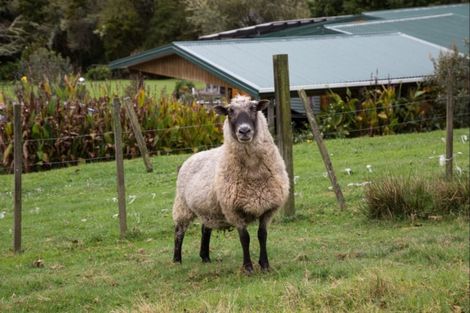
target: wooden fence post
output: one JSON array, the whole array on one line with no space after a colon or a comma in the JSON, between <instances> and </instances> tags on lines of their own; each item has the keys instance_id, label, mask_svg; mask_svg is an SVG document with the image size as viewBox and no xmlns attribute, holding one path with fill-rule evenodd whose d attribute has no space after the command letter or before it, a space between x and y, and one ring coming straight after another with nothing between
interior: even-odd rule
<instances>
[{"instance_id":1,"label":"wooden fence post","mask_svg":"<svg viewBox=\"0 0 470 313\"><path fill-rule=\"evenodd\" d=\"M311 127L313 135L319 149L329 177L331 183L333 187L334 191L336 195L337 201L341 209L345 209L345 201L340 187L337 181L333 166L331 161L326 147L321 137L317 122L316 122L313 110L309 104L305 91L301 89L298 93L303 103L307 116L307 118Z\"/></svg>"},{"instance_id":2,"label":"wooden fence post","mask_svg":"<svg viewBox=\"0 0 470 313\"><path fill-rule=\"evenodd\" d=\"M23 155L22 138L22 123L21 119L22 111L22 103L15 103L13 105L14 121L14 206L13 245L14 252L17 253L21 252L22 222L22 162Z\"/></svg>"},{"instance_id":3,"label":"wooden fence post","mask_svg":"<svg viewBox=\"0 0 470 313\"><path fill-rule=\"evenodd\" d=\"M288 63L288 57L285 53L279 55L273 55L274 80L275 88L276 109L277 131L278 136L277 137L278 146L285 163L287 172L289 177L290 187L289 197L283 209L285 216L293 216L295 213L294 186L293 159L292 146L293 148L293 136L291 122L290 89Z\"/></svg>"},{"instance_id":4,"label":"wooden fence post","mask_svg":"<svg viewBox=\"0 0 470 313\"><path fill-rule=\"evenodd\" d=\"M450 69L448 73L446 96L446 179L451 180L453 176L453 112L454 108L453 85L453 79Z\"/></svg>"},{"instance_id":5,"label":"wooden fence post","mask_svg":"<svg viewBox=\"0 0 470 313\"><path fill-rule=\"evenodd\" d=\"M120 237L123 238L125 237L127 229L127 218L126 213L125 192L124 169L123 161L122 142L122 133L120 115L120 107L121 107L119 99L116 96L113 100L113 109L114 131L115 150L115 154L117 174L117 181L118 203L119 210L120 232Z\"/></svg>"},{"instance_id":6,"label":"wooden fence post","mask_svg":"<svg viewBox=\"0 0 470 313\"><path fill-rule=\"evenodd\" d=\"M126 97L124 100L125 108L135 137L146 168L147 172L152 172L153 168L146 145L138 120L137 116L133 108L132 103L129 97Z\"/></svg>"}]
</instances>

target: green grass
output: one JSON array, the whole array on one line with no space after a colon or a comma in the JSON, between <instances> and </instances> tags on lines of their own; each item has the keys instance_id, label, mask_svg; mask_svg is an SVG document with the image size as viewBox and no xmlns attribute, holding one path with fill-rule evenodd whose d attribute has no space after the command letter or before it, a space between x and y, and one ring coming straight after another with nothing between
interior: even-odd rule
<instances>
[{"instance_id":1,"label":"green grass","mask_svg":"<svg viewBox=\"0 0 470 313\"><path fill-rule=\"evenodd\" d=\"M115 181L115 167L113 162L84 165L46 172L23 175L23 254L15 255L11 252L12 198L12 176L0 176L0 211L6 211L6 217L0 220L0 312L101 312L133 310L137 312L336 312L469 312L468 294L469 260L469 227L467 217L448 218L438 221L429 220L392 222L367 220L361 212L363 187L347 185L376 179L390 174L419 175L432 179L443 175L444 169L438 165L438 155L444 152L443 130L429 133L327 141L327 145L348 205L348 209L342 212L337 209L318 151L314 142L294 146L294 161L296 176L296 218L285 219L278 215L269 229L268 246L272 271L264 275L257 268L253 276L247 277L241 273L242 253L236 232L214 232L211 249L213 263L202 264L198 255L200 235L199 225L191 226L184 241L182 266L172 264L173 232L171 209L175 187L176 168L188 155L162 156L153 158L155 173L146 174L142 159L125 161L128 202L128 222L130 233L126 240L119 240ZM463 169L469 170L469 144L460 142L460 135L469 133L467 129L455 132L456 163ZM258 255L256 228L251 226L252 255L255 261ZM39 258L45 265L39 269L31 264ZM353 172L349 177L344 168L351 168ZM372 165L372 174L367 171L366 164Z\"/></svg>"},{"instance_id":2,"label":"green grass","mask_svg":"<svg viewBox=\"0 0 470 313\"><path fill-rule=\"evenodd\" d=\"M111 95L116 94L123 97L125 89L130 85L131 80L121 80L99 81L90 81L86 80L86 88L90 97L98 97L101 95ZM173 93L175 85L178 80L174 79L163 79L159 80L145 80L144 85L151 95L159 96L164 89L167 94ZM8 97L14 97L14 82L10 82L0 81L0 93L4 93ZM198 82L194 82L197 88L203 88L205 83Z\"/></svg>"}]
</instances>

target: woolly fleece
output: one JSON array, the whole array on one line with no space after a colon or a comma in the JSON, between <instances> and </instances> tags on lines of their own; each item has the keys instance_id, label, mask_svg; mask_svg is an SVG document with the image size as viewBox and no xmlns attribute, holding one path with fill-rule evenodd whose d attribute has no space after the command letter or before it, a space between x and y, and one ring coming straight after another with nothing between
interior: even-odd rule
<instances>
[{"instance_id":1,"label":"woolly fleece","mask_svg":"<svg viewBox=\"0 0 470 313\"><path fill-rule=\"evenodd\" d=\"M268 129L266 120L262 112L257 112L257 131L251 143L240 143L232 136L228 118L224 122L223 130L224 134L224 143L220 147L195 154L185 161L178 174L176 195L173 210L173 217L175 224L183 225L185 229L195 217L199 217L205 226L215 229L221 229L231 227L244 228L249 223L265 214L270 218L287 200L289 189L289 181L284 162L278 150ZM240 97L233 100L230 105L245 107L250 105L250 99Z\"/></svg>"}]
</instances>

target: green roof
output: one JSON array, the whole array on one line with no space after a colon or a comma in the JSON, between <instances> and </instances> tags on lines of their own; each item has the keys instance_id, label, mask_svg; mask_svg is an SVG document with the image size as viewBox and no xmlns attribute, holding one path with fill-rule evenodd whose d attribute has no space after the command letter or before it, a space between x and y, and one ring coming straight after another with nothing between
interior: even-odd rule
<instances>
[{"instance_id":1,"label":"green roof","mask_svg":"<svg viewBox=\"0 0 470 313\"><path fill-rule=\"evenodd\" d=\"M469 18L470 6L467 2L463 4L434 6L391 10L373 11L354 16L347 16L323 22L293 27L278 31L271 32L261 36L264 37L276 37L293 36L316 35L343 34L347 35L356 34L366 34L396 32L401 32L438 45L448 48L455 43L461 52L468 51L468 46L465 45L465 40L469 40Z\"/></svg>"},{"instance_id":2,"label":"green roof","mask_svg":"<svg viewBox=\"0 0 470 313\"><path fill-rule=\"evenodd\" d=\"M372 17L376 18L387 19L394 19L416 17L432 16L433 15L447 14L449 13L457 15L465 15L468 19L469 11L469 3L464 3L462 4L441 5L433 6L421 7L398 9L390 10L386 10L372 11L363 13L363 15Z\"/></svg>"},{"instance_id":3,"label":"green roof","mask_svg":"<svg viewBox=\"0 0 470 313\"><path fill-rule=\"evenodd\" d=\"M274 92L272 56L276 54L288 54L289 59L291 92L303 89L309 91L392 83L416 82L433 73L433 66L430 57L437 57L443 48L403 34L378 34L374 35L341 36L311 36L228 40L175 42L170 45L155 49L133 56L114 61L109 65L112 69L129 67L171 54L176 54L220 78L254 96L268 95Z\"/></svg>"},{"instance_id":4,"label":"green roof","mask_svg":"<svg viewBox=\"0 0 470 313\"><path fill-rule=\"evenodd\" d=\"M380 19L371 21L347 23L342 23L324 26L329 29L351 35L393 32L401 32L420 39L448 48L455 44L461 52L469 50L464 41L469 39L469 15L470 5L468 4L451 5L394 10L368 12L363 15Z\"/></svg>"}]
</instances>

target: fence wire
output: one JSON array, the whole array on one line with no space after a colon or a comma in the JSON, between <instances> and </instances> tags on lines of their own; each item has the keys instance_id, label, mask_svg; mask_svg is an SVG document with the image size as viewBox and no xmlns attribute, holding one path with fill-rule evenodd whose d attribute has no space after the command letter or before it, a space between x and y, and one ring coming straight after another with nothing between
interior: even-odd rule
<instances>
[{"instance_id":1,"label":"fence wire","mask_svg":"<svg viewBox=\"0 0 470 313\"><path fill-rule=\"evenodd\" d=\"M428 118L424 118L392 124L387 124L349 130L347 131L351 134L381 129L388 127L396 127L406 125L414 125L419 126L420 123L430 121L443 122L446 118L445 114ZM65 166L73 164L80 164L114 160L114 154L98 157L82 158L78 158L74 160L55 161L32 164L32 166L41 166L60 167L61 165ZM79 135L69 135L60 137L40 139L29 139L24 141L24 144L31 143L39 143L52 141L56 141L74 140L84 138L99 138L103 139L104 135L115 135L111 130L107 132L99 133L94 133ZM186 152L194 152L213 148L219 146L219 144L209 145L192 146L169 149L151 149L148 151L149 155L165 155ZM224 123L217 123L215 124L200 124L151 129L144 130L143 133L155 132L169 130L193 129L196 128L202 129L206 127L220 126ZM344 131L335 131L331 132L324 132L322 133L324 137L344 137ZM138 157L140 156L140 152L136 153L128 153L123 156L127 159ZM454 118L465 117L470 116L470 113L454 115ZM0 169L3 168L3 172L8 172L8 168L1 166ZM356 112L364 112L368 109L355 111ZM7 146L11 143L8 142L4 144Z\"/></svg>"}]
</instances>

